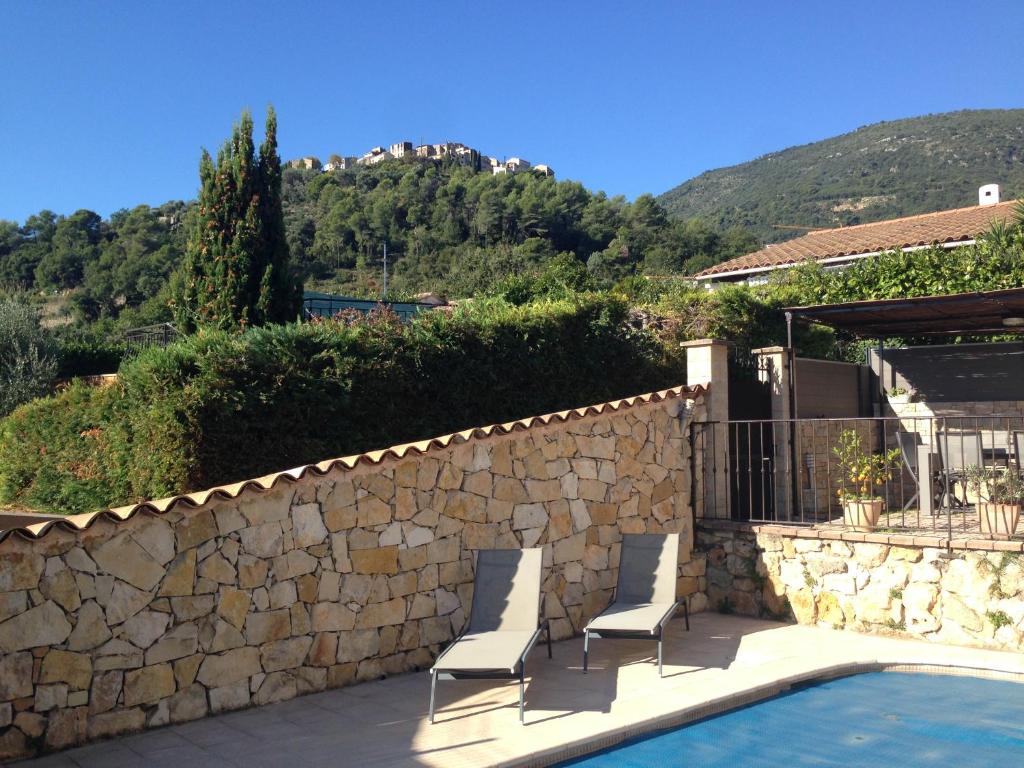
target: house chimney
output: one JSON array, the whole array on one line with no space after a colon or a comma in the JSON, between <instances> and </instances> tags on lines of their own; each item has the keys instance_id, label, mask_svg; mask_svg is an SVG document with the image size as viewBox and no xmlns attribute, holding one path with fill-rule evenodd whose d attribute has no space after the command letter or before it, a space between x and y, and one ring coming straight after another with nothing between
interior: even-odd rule
<instances>
[{"instance_id":1,"label":"house chimney","mask_svg":"<svg viewBox=\"0 0 1024 768\"><path fill-rule=\"evenodd\" d=\"M998 184L987 184L980 187L978 192L979 196L979 206L988 206L1000 203L1000 188Z\"/></svg>"}]
</instances>

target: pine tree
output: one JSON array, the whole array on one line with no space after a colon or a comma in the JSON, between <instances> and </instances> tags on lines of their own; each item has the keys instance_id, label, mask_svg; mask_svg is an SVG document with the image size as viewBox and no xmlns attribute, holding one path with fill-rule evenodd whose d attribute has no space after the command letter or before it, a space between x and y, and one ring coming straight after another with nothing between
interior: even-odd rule
<instances>
[{"instance_id":1,"label":"pine tree","mask_svg":"<svg viewBox=\"0 0 1024 768\"><path fill-rule=\"evenodd\" d=\"M276 116L272 108L268 110L265 138L257 157L252 137L253 121L247 110L214 161L205 149L200 162L201 187L196 221L189 237L184 263L175 281L173 308L179 328L187 332L202 326L235 329L296 319L301 301L301 289L290 267L281 199L281 170L276 138Z\"/></svg>"}]
</instances>

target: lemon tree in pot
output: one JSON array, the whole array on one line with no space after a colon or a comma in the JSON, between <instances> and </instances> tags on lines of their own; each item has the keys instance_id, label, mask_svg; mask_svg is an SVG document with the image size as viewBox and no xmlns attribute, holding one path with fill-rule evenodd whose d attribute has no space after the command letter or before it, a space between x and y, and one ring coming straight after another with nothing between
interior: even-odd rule
<instances>
[{"instance_id":1,"label":"lemon tree in pot","mask_svg":"<svg viewBox=\"0 0 1024 768\"><path fill-rule=\"evenodd\" d=\"M833 451L840 469L843 487L836 492L843 507L845 524L857 531L871 531L876 527L885 503L884 499L880 494L886 482L892 479L894 468L898 465L900 453L898 447L881 453L872 453L864 449L861 436L856 430L848 429L841 432Z\"/></svg>"},{"instance_id":2,"label":"lemon tree in pot","mask_svg":"<svg viewBox=\"0 0 1024 768\"><path fill-rule=\"evenodd\" d=\"M1014 471L1006 469L972 466L965 470L966 485L977 497L976 507L978 511L980 531L996 538L1008 538L1014 534L1020 517L1021 507L1024 502L1024 480Z\"/></svg>"}]
</instances>

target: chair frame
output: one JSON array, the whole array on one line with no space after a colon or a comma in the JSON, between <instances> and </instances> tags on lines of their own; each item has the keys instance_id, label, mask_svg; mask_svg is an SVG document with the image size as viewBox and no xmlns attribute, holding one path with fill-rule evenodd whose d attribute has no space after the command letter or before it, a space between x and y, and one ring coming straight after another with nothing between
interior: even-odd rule
<instances>
[{"instance_id":1,"label":"chair frame","mask_svg":"<svg viewBox=\"0 0 1024 768\"><path fill-rule=\"evenodd\" d=\"M589 650L589 642L591 638L606 639L624 639L657 640L657 656L659 677L663 677L663 648L664 628L668 621L672 619L679 607L683 608L686 631L690 630L688 603L685 599L673 603L657 626L657 632L653 634L647 632L627 630L592 630L585 628L584 633L583 670L584 675L588 672ZM614 595L611 603L597 618L604 614L614 603Z\"/></svg>"},{"instance_id":2,"label":"chair frame","mask_svg":"<svg viewBox=\"0 0 1024 768\"><path fill-rule=\"evenodd\" d=\"M514 669L495 668L494 670L440 670L436 667L443 659L446 653L468 634L472 625L473 605L471 605L470 613L463 630L445 649L437 658L431 672L431 685L428 718L430 724L435 723L435 706L436 684L438 680L448 681L466 679L519 680L519 723L524 724L525 700L525 660L538 641L542 632L546 635L548 659L552 659L552 647L549 621L538 615L538 626L525 649L519 658Z\"/></svg>"},{"instance_id":3,"label":"chair frame","mask_svg":"<svg viewBox=\"0 0 1024 768\"><path fill-rule=\"evenodd\" d=\"M663 642L665 625L675 614L680 606L683 607L686 631L690 630L688 599L676 600L670 604L666 603L666 612L657 624L657 629L654 633L636 630L590 629L590 623L599 618L615 606L619 591L619 585L617 581L609 605L590 621L584 629L583 670L584 675L588 672L590 638L609 639L624 639L655 640L657 644L658 671L659 677L663 677ZM622 573L620 560L619 579Z\"/></svg>"}]
</instances>

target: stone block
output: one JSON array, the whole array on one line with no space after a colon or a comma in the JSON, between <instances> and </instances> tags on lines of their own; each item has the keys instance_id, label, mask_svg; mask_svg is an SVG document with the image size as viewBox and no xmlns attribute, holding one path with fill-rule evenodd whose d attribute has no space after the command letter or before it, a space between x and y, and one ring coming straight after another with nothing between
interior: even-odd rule
<instances>
[{"instance_id":1,"label":"stone block","mask_svg":"<svg viewBox=\"0 0 1024 768\"><path fill-rule=\"evenodd\" d=\"M609 485L599 480L581 479L579 482L579 498L587 501L598 502L605 502Z\"/></svg>"},{"instance_id":2,"label":"stone block","mask_svg":"<svg viewBox=\"0 0 1024 768\"><path fill-rule=\"evenodd\" d=\"M139 668L143 664L143 652L124 640L113 639L92 652L94 659L94 670L99 671Z\"/></svg>"},{"instance_id":3,"label":"stone block","mask_svg":"<svg viewBox=\"0 0 1024 768\"><path fill-rule=\"evenodd\" d=\"M48 645L57 645L65 641L71 633L72 627L61 608L52 601L46 601L40 605L30 609L0 624L0 652L8 653L25 649Z\"/></svg>"},{"instance_id":4,"label":"stone block","mask_svg":"<svg viewBox=\"0 0 1024 768\"><path fill-rule=\"evenodd\" d=\"M267 558L280 556L284 550L284 534L280 522L268 522L266 523L245 528L239 532L243 549L248 553L258 558Z\"/></svg>"},{"instance_id":5,"label":"stone block","mask_svg":"<svg viewBox=\"0 0 1024 768\"><path fill-rule=\"evenodd\" d=\"M222 554L218 552L214 552L205 559L200 564L198 568L198 573L200 577L222 584L227 584L234 585L237 581L237 574L234 568Z\"/></svg>"},{"instance_id":6,"label":"stone block","mask_svg":"<svg viewBox=\"0 0 1024 768\"><path fill-rule=\"evenodd\" d=\"M64 568L59 571L43 578L39 585L39 590L45 598L52 600L66 611L71 612L78 610L81 605L81 597L77 580L71 570Z\"/></svg>"},{"instance_id":7,"label":"stone block","mask_svg":"<svg viewBox=\"0 0 1024 768\"><path fill-rule=\"evenodd\" d=\"M433 541L427 545L427 563L433 564L451 562L458 560L461 552L460 541L460 537L456 536L453 536Z\"/></svg>"},{"instance_id":8,"label":"stone block","mask_svg":"<svg viewBox=\"0 0 1024 768\"><path fill-rule=\"evenodd\" d=\"M165 631L171 618L168 614L148 610L144 610L124 622L118 633L118 637L127 640L137 647L144 649L149 648Z\"/></svg>"},{"instance_id":9,"label":"stone block","mask_svg":"<svg viewBox=\"0 0 1024 768\"><path fill-rule=\"evenodd\" d=\"M258 613L249 613L245 622L245 634L246 642L250 645L261 645L268 642L285 638L291 634L290 614L286 608Z\"/></svg>"},{"instance_id":10,"label":"stone block","mask_svg":"<svg viewBox=\"0 0 1024 768\"><path fill-rule=\"evenodd\" d=\"M92 679L92 659L88 654L76 653L52 649L43 658L39 682L44 684L53 683L67 683L70 689L78 691L88 689Z\"/></svg>"},{"instance_id":11,"label":"stone block","mask_svg":"<svg viewBox=\"0 0 1024 768\"><path fill-rule=\"evenodd\" d=\"M318 603L313 605L311 623L313 632L330 632L350 630L355 626L356 614L346 606L336 603Z\"/></svg>"},{"instance_id":12,"label":"stone block","mask_svg":"<svg viewBox=\"0 0 1024 768\"><path fill-rule=\"evenodd\" d=\"M356 628L376 628L388 625L402 624L405 620L406 604L404 598L396 598L380 603L373 603L365 606L356 618Z\"/></svg>"},{"instance_id":13,"label":"stone block","mask_svg":"<svg viewBox=\"0 0 1024 768\"><path fill-rule=\"evenodd\" d=\"M240 681L244 681L261 671L259 649L250 646L228 651L222 654L208 656L202 661L197 676L197 680L208 688L219 688L231 685Z\"/></svg>"},{"instance_id":14,"label":"stone block","mask_svg":"<svg viewBox=\"0 0 1024 768\"><path fill-rule=\"evenodd\" d=\"M10 551L4 553L3 567L0 571L0 592L11 592L21 590L37 588L45 566L45 559L40 555L33 552Z\"/></svg>"},{"instance_id":15,"label":"stone block","mask_svg":"<svg viewBox=\"0 0 1024 768\"><path fill-rule=\"evenodd\" d=\"M380 636L377 629L367 629L342 633L338 638L337 651L337 663L356 662L376 656L379 652L380 644Z\"/></svg>"},{"instance_id":16,"label":"stone block","mask_svg":"<svg viewBox=\"0 0 1024 768\"><path fill-rule=\"evenodd\" d=\"M150 704L172 695L175 691L175 683L173 669L170 664L164 663L145 667L125 673L124 684L124 706L131 707L143 704Z\"/></svg>"},{"instance_id":17,"label":"stone block","mask_svg":"<svg viewBox=\"0 0 1024 768\"><path fill-rule=\"evenodd\" d=\"M324 523L319 504L310 503L293 507L291 511L293 540L296 547L304 548L320 544L325 541L328 535L328 531Z\"/></svg>"},{"instance_id":18,"label":"stone block","mask_svg":"<svg viewBox=\"0 0 1024 768\"><path fill-rule=\"evenodd\" d=\"M241 709L247 707L250 702L250 688L248 679L243 679L229 685L215 688L208 691L210 710L212 714Z\"/></svg>"},{"instance_id":19,"label":"stone block","mask_svg":"<svg viewBox=\"0 0 1024 768\"><path fill-rule=\"evenodd\" d=\"M110 639L112 634L107 624L102 608L93 600L88 600L79 609L77 622L68 639L68 649L72 651L86 651L101 645Z\"/></svg>"},{"instance_id":20,"label":"stone block","mask_svg":"<svg viewBox=\"0 0 1024 768\"><path fill-rule=\"evenodd\" d=\"M398 546L392 546L388 547L379 547L375 549L353 550L350 553L353 569L358 574L398 574Z\"/></svg>"},{"instance_id":21,"label":"stone block","mask_svg":"<svg viewBox=\"0 0 1024 768\"><path fill-rule=\"evenodd\" d=\"M263 671L268 673L281 670L297 668L303 664L313 642L313 638L307 636L286 639L264 645L260 649Z\"/></svg>"},{"instance_id":22,"label":"stone block","mask_svg":"<svg viewBox=\"0 0 1024 768\"><path fill-rule=\"evenodd\" d=\"M548 514L543 504L539 503L517 504L514 509L512 526L513 530L536 529L545 527L548 522Z\"/></svg>"},{"instance_id":23,"label":"stone block","mask_svg":"<svg viewBox=\"0 0 1024 768\"><path fill-rule=\"evenodd\" d=\"M210 614L214 607L214 595L200 595L199 596L171 598L171 607L176 620L180 622L185 622L197 619Z\"/></svg>"},{"instance_id":24,"label":"stone block","mask_svg":"<svg viewBox=\"0 0 1024 768\"><path fill-rule=\"evenodd\" d=\"M142 708L122 709L92 716L87 721L87 736L89 740L104 738L141 731L145 724L145 715Z\"/></svg>"},{"instance_id":25,"label":"stone block","mask_svg":"<svg viewBox=\"0 0 1024 768\"><path fill-rule=\"evenodd\" d=\"M579 533L556 542L553 546L553 563L558 564L573 561L582 561L586 545L586 533Z\"/></svg>"},{"instance_id":26,"label":"stone block","mask_svg":"<svg viewBox=\"0 0 1024 768\"><path fill-rule=\"evenodd\" d=\"M0 701L4 702L31 696L33 692L33 658L31 653L10 653L0 657Z\"/></svg>"},{"instance_id":27,"label":"stone block","mask_svg":"<svg viewBox=\"0 0 1024 768\"><path fill-rule=\"evenodd\" d=\"M177 723L191 721L206 716L208 712L207 698L205 689L201 685L193 684L171 696L169 703L169 718L171 723Z\"/></svg>"}]
</instances>

